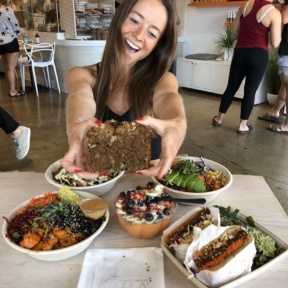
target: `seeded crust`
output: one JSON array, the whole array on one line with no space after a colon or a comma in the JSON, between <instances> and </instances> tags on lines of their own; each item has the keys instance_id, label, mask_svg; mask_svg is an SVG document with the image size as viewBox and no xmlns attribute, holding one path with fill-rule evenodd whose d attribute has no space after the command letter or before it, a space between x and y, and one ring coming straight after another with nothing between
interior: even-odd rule
<instances>
[{"instance_id":1,"label":"seeded crust","mask_svg":"<svg viewBox=\"0 0 288 288\"><path fill-rule=\"evenodd\" d=\"M118 122L114 120L109 120L104 123L95 126L87 133L88 139L88 150L90 154L91 163L91 167L94 172L115 171L122 171L124 170L131 173L143 169L149 168L151 157L151 138L153 134L152 130L134 121L130 122Z\"/></svg>"}]
</instances>

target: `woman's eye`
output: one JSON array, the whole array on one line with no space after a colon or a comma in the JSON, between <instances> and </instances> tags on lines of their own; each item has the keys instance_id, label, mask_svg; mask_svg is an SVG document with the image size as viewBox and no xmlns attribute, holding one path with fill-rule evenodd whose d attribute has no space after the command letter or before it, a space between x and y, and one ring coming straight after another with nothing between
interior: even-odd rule
<instances>
[{"instance_id":1,"label":"woman's eye","mask_svg":"<svg viewBox=\"0 0 288 288\"><path fill-rule=\"evenodd\" d=\"M135 24L139 24L139 23L136 19L132 18L130 18L130 21Z\"/></svg>"},{"instance_id":2,"label":"woman's eye","mask_svg":"<svg viewBox=\"0 0 288 288\"><path fill-rule=\"evenodd\" d=\"M152 32L148 32L149 36L153 38L157 39L157 36Z\"/></svg>"}]
</instances>

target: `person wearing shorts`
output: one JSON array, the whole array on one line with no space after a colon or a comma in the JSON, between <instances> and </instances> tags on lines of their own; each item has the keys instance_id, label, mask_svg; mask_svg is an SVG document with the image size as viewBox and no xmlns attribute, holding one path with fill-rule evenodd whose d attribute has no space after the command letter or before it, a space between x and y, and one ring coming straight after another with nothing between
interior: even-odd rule
<instances>
[{"instance_id":1,"label":"person wearing shorts","mask_svg":"<svg viewBox=\"0 0 288 288\"><path fill-rule=\"evenodd\" d=\"M270 122L274 122L276 124L269 125L267 129L270 131L283 134L288 133L288 116L284 122L280 116L280 112L284 106L288 107L288 96L287 98L288 92L288 0L286 0L281 10L282 22L283 26L282 33L282 39L278 51L278 59L277 63L278 67L278 73L280 76L281 84L280 88L276 102L273 107L269 111L269 112L264 115L259 116L258 119L265 120Z\"/></svg>"},{"instance_id":2,"label":"person wearing shorts","mask_svg":"<svg viewBox=\"0 0 288 288\"><path fill-rule=\"evenodd\" d=\"M18 62L19 52L19 45L17 35L21 35L23 31L19 24L17 18L16 18L14 10L7 5L7 0L0 0L0 53L1 57L4 61L5 67L5 73L8 84L9 94L10 97L20 96L25 95L25 93L17 90L16 87L16 79L15 70Z\"/></svg>"}]
</instances>

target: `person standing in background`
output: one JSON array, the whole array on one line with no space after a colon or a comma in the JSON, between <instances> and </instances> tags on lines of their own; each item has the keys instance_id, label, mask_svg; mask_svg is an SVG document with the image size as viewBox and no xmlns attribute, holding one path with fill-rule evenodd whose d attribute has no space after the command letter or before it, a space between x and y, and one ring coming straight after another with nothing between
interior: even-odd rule
<instances>
[{"instance_id":1,"label":"person standing in background","mask_svg":"<svg viewBox=\"0 0 288 288\"><path fill-rule=\"evenodd\" d=\"M30 146L30 138L31 132L30 128L22 126L20 126L18 122L5 110L0 106L0 128L2 128L6 134L11 134L15 146L16 152L16 159L20 160L22 159L28 154Z\"/></svg>"},{"instance_id":2,"label":"person standing in background","mask_svg":"<svg viewBox=\"0 0 288 288\"><path fill-rule=\"evenodd\" d=\"M278 68L278 74L280 75L281 85L276 102L267 114L258 117L258 119L276 123L278 124L269 125L267 129L273 132L280 133L288 133L288 118L287 116L285 122L282 123L282 119L280 117L280 111L284 106L288 107L288 96L287 98L288 92L288 0L286 0L281 10L283 30L282 28L282 39L278 51L278 62L277 60Z\"/></svg>"},{"instance_id":3,"label":"person standing in background","mask_svg":"<svg viewBox=\"0 0 288 288\"><path fill-rule=\"evenodd\" d=\"M247 122L253 109L255 94L264 75L268 61L268 40L270 31L270 44L276 48L280 44L281 38L281 16L280 11L276 9L272 4L272 0L251 0L239 7L232 29L237 41L232 59L227 87L222 97L219 109L219 114L213 118L212 122L213 126L220 127L224 117L233 100L235 94L239 88L244 78L245 78L244 96L242 101L240 119L240 123L236 133L241 134L247 134L253 130L252 126L247 124Z\"/></svg>"},{"instance_id":4,"label":"person standing in background","mask_svg":"<svg viewBox=\"0 0 288 288\"><path fill-rule=\"evenodd\" d=\"M4 61L6 70L6 76L9 88L9 96L12 97L22 96L26 94L23 92L17 91L16 86L16 77L15 70L18 62L19 52L19 45L17 35L24 33L18 22L13 9L8 6L7 0L0 0L0 54Z\"/></svg>"}]
</instances>

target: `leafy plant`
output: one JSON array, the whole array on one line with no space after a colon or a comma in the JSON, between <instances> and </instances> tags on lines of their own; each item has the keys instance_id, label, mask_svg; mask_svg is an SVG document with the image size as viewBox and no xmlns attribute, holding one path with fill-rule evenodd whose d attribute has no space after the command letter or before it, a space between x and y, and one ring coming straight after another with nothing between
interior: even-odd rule
<instances>
[{"instance_id":1,"label":"leafy plant","mask_svg":"<svg viewBox=\"0 0 288 288\"><path fill-rule=\"evenodd\" d=\"M266 70L265 76L265 80L267 88L267 92L273 94L278 94L281 84L280 77L278 73L278 67L277 63L278 57L278 50L277 48L269 47L269 57L268 64Z\"/></svg>"},{"instance_id":2,"label":"leafy plant","mask_svg":"<svg viewBox=\"0 0 288 288\"><path fill-rule=\"evenodd\" d=\"M218 37L214 42L216 45L216 49L218 50L218 54L220 52L223 52L226 48L230 53L234 48L234 44L235 46L236 39L232 31L232 27L230 26L226 26L224 32L220 33L218 33Z\"/></svg>"}]
</instances>

